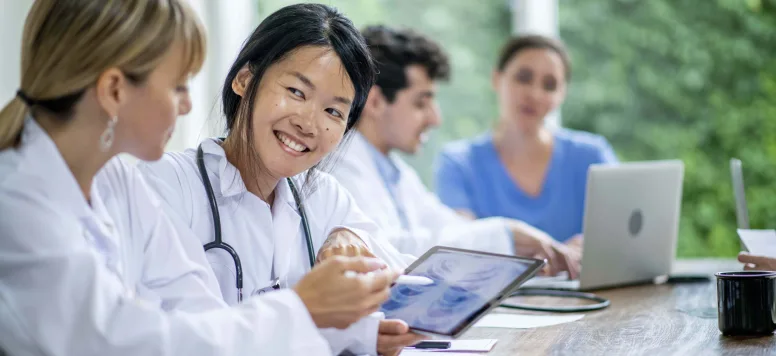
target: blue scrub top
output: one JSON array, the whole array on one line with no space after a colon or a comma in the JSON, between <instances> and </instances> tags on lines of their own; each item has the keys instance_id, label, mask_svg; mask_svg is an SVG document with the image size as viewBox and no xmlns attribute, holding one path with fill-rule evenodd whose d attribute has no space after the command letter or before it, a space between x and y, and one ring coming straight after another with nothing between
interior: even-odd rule
<instances>
[{"instance_id":1,"label":"blue scrub top","mask_svg":"<svg viewBox=\"0 0 776 356\"><path fill-rule=\"evenodd\" d=\"M589 165L600 163L617 163L617 158L610 144L601 136L585 132L562 129L554 131L554 142L552 155L541 193L535 197L528 195L512 180L497 154L491 132L472 139L453 142L445 146L436 163L436 190L442 202L454 209L463 209L471 211L479 218L499 216L521 220L547 233L562 243L582 231L587 175Z\"/></svg>"}]
</instances>

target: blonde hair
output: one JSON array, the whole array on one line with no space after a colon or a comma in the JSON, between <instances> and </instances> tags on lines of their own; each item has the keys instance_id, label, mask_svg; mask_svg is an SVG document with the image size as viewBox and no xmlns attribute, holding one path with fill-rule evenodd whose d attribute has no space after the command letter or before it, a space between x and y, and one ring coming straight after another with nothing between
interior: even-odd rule
<instances>
[{"instance_id":1,"label":"blonde hair","mask_svg":"<svg viewBox=\"0 0 776 356\"><path fill-rule=\"evenodd\" d=\"M26 19L22 41L21 62L21 83L18 95L0 111L0 150L15 146L19 141L25 117L31 107L44 109L65 119L72 115L73 106L81 97L86 89L95 83L101 73L110 68L120 68L131 81L142 82L159 63L176 40L184 45L184 67L181 77L200 71L206 51L204 27L185 0L36 0Z\"/></svg>"}]
</instances>

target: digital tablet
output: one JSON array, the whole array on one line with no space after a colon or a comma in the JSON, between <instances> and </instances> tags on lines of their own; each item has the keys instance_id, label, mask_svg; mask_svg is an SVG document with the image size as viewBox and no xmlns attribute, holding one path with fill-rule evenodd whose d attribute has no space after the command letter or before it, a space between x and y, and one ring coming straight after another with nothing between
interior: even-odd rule
<instances>
[{"instance_id":1,"label":"digital tablet","mask_svg":"<svg viewBox=\"0 0 776 356\"><path fill-rule=\"evenodd\" d=\"M406 269L406 274L431 278L435 284L427 285L394 285L391 289L391 298L380 307L387 319L399 319L407 322L411 330L418 333L457 338L483 316L496 307L524 282L534 276L546 262L541 260L437 246L432 248Z\"/></svg>"}]
</instances>

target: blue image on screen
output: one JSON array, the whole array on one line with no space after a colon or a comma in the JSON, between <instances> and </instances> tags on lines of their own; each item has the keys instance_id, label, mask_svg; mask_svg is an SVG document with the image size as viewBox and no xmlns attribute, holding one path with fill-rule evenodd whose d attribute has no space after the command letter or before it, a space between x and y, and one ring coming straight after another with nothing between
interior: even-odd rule
<instances>
[{"instance_id":1,"label":"blue image on screen","mask_svg":"<svg viewBox=\"0 0 776 356\"><path fill-rule=\"evenodd\" d=\"M408 274L413 275L430 277L435 283L427 286L407 285L396 285L392 287L390 299L382 305L381 310L388 319L402 319L411 327L449 335L454 328L484 306L486 302L493 298L530 267L531 263L510 258L440 250L435 253Z\"/></svg>"}]
</instances>

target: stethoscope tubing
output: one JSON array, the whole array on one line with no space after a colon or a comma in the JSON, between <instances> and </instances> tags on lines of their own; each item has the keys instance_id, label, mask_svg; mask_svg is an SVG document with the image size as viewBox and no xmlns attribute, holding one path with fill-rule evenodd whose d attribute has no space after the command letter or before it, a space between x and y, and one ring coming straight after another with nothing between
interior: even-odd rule
<instances>
[{"instance_id":1,"label":"stethoscope tubing","mask_svg":"<svg viewBox=\"0 0 776 356\"><path fill-rule=\"evenodd\" d=\"M214 241L208 243L203 246L205 251L213 249L221 249L228 253L233 260L235 268L235 282L237 290L237 301L242 303L243 297L243 277L241 260L236 250L222 239L222 232L220 216L218 205L211 183L208 177L204 162L204 154L201 143L197 150L197 154L196 159L199 172L203 181L203 185L205 189L210 207L214 229ZM302 203L297 189L291 178L286 178L296 203L301 219L305 236L310 267L313 268L315 263L315 253L310 230L305 210Z\"/></svg>"}]
</instances>

